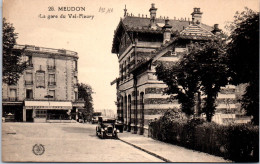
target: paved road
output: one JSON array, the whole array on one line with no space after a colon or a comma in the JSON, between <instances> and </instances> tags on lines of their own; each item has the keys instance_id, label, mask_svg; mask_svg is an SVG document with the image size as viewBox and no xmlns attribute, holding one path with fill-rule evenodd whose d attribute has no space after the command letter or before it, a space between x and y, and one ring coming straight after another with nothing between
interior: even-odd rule
<instances>
[{"instance_id":1,"label":"paved road","mask_svg":"<svg viewBox=\"0 0 260 164\"><path fill-rule=\"evenodd\" d=\"M159 159L133 147L118 140L109 139L102 140L95 136L95 125L74 123L2 123L2 160L12 162L18 161L23 162L35 161L44 162L164 162ZM43 144L45 148L45 151L43 155L35 155L32 151L32 149L35 144Z\"/></svg>"}]
</instances>

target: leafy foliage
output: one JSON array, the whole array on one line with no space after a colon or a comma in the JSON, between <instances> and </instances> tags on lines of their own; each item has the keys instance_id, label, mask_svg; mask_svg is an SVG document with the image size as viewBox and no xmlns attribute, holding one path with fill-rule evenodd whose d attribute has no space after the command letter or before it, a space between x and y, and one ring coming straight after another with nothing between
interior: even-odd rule
<instances>
[{"instance_id":1,"label":"leafy foliage","mask_svg":"<svg viewBox=\"0 0 260 164\"><path fill-rule=\"evenodd\" d=\"M177 99L181 105L182 111L188 115L188 116L194 114L195 96L196 93L202 91L206 95L205 99L204 97L205 103L201 111L207 115L207 121L211 121L213 115L215 110L215 103L216 97L219 91L221 86L225 86L228 82L229 71L228 66L226 61L225 46L223 42L219 40L213 40L208 42L196 43L189 45L189 52L183 55L178 62L169 64L167 63L160 63L156 68L156 74L159 80L163 81L167 84L166 93L169 94L173 94L172 98Z\"/></svg>"},{"instance_id":2,"label":"leafy foliage","mask_svg":"<svg viewBox=\"0 0 260 164\"><path fill-rule=\"evenodd\" d=\"M85 106L86 110L84 114L84 115L91 116L92 116L93 110L93 101L92 94L94 93L91 86L87 84L81 83L79 83L78 86L78 95L79 99L83 99L85 102Z\"/></svg>"},{"instance_id":3,"label":"leafy foliage","mask_svg":"<svg viewBox=\"0 0 260 164\"><path fill-rule=\"evenodd\" d=\"M162 116L157 120L158 119L153 120L150 124L152 128L152 131L149 132L153 134L153 136L156 132L156 136L155 137L159 140L167 142L170 142L171 140L169 133L175 133L172 131L168 131L171 130L174 125L173 123L176 122L180 123L187 122L187 117L185 117L185 114L175 109L170 109L166 111L163 116Z\"/></svg>"},{"instance_id":4,"label":"leafy foliage","mask_svg":"<svg viewBox=\"0 0 260 164\"><path fill-rule=\"evenodd\" d=\"M235 18L234 22L227 26L231 32L231 34L229 38L229 42L227 51L229 55L229 63L232 74L231 75L232 79L231 83L236 85L243 83L248 83L245 94L243 95L242 102L242 107L246 110L248 115L253 115L253 121L255 124L259 124L259 96L258 91L259 93L259 12L255 12L247 8L243 12L239 13L238 11L234 17Z\"/></svg>"},{"instance_id":5,"label":"leafy foliage","mask_svg":"<svg viewBox=\"0 0 260 164\"><path fill-rule=\"evenodd\" d=\"M205 123L205 121L200 119L193 119L186 121L177 121L175 120L169 121L169 118L166 122L160 119L150 123L149 126L150 136L155 139L166 142L183 146L188 148L223 157L231 160L237 162L258 162L259 158L259 127L248 124L231 124L227 126L223 125L219 125L212 122L210 123ZM167 127L167 131L161 129L166 129Z\"/></svg>"},{"instance_id":6,"label":"leafy foliage","mask_svg":"<svg viewBox=\"0 0 260 164\"><path fill-rule=\"evenodd\" d=\"M229 72L229 68L227 64L227 57L225 51L225 45L222 41L218 40L213 40L211 41L191 46L189 53L185 56L183 60L187 63L187 66L192 65L193 67L192 69L197 73L199 82L200 90L207 96L204 98L205 102L202 108L202 112L206 113L207 121L210 122L214 114L216 105L215 106L215 101L218 93L221 87L226 85L228 82ZM189 55L189 58L185 57Z\"/></svg>"},{"instance_id":7,"label":"leafy foliage","mask_svg":"<svg viewBox=\"0 0 260 164\"><path fill-rule=\"evenodd\" d=\"M191 65L187 65L184 60L182 62L172 63L164 63L162 62L157 65L156 70L156 74L159 80L161 80L167 84L167 87L165 91L166 94L172 94L171 97L173 99L177 99L181 106L182 111L188 116L192 115L194 112L194 108L195 102L194 98L195 94L198 90L198 78L197 74L193 71L193 66ZM185 57L189 58L189 55Z\"/></svg>"},{"instance_id":8,"label":"leafy foliage","mask_svg":"<svg viewBox=\"0 0 260 164\"><path fill-rule=\"evenodd\" d=\"M21 62L21 60L22 52L13 51L13 48L16 43L16 39L18 38L17 33L15 33L15 29L12 24L8 23L4 17L3 20L3 82L7 83L8 84L16 84L20 77L20 76L26 67L26 63Z\"/></svg>"}]
</instances>

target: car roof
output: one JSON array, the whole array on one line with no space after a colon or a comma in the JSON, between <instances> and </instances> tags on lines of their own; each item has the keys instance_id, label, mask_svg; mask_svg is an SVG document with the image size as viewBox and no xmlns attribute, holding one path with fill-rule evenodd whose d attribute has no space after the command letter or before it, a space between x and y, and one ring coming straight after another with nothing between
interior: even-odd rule
<instances>
[{"instance_id":1,"label":"car roof","mask_svg":"<svg viewBox=\"0 0 260 164\"><path fill-rule=\"evenodd\" d=\"M115 120L115 118L106 117L102 116L98 116L100 117L104 120Z\"/></svg>"}]
</instances>

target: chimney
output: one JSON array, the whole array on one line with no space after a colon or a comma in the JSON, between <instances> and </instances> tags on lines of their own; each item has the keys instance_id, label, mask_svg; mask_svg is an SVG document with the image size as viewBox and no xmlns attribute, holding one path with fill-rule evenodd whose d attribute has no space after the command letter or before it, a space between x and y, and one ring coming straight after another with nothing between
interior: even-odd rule
<instances>
[{"instance_id":1,"label":"chimney","mask_svg":"<svg viewBox=\"0 0 260 164\"><path fill-rule=\"evenodd\" d=\"M196 24L200 24L201 23L202 15L203 14L200 10L200 8L194 8L194 10L192 14L191 13L192 17L192 23Z\"/></svg>"},{"instance_id":2,"label":"chimney","mask_svg":"<svg viewBox=\"0 0 260 164\"><path fill-rule=\"evenodd\" d=\"M165 25L162 27L163 33L163 44L164 44L169 41L170 41L171 37L171 30L172 26L169 24L169 20L168 17L165 21Z\"/></svg>"},{"instance_id":3,"label":"chimney","mask_svg":"<svg viewBox=\"0 0 260 164\"><path fill-rule=\"evenodd\" d=\"M155 22L157 7L156 9L154 5L156 4L152 3L151 6L150 10L149 8L150 16L150 27L154 29L156 28L156 26Z\"/></svg>"},{"instance_id":4,"label":"chimney","mask_svg":"<svg viewBox=\"0 0 260 164\"><path fill-rule=\"evenodd\" d=\"M126 5L125 6L124 13L124 17L128 16L127 15L127 12Z\"/></svg>"},{"instance_id":5,"label":"chimney","mask_svg":"<svg viewBox=\"0 0 260 164\"><path fill-rule=\"evenodd\" d=\"M220 29L219 28L219 24L214 24L214 28L211 32L216 35L220 34L222 30Z\"/></svg>"}]
</instances>

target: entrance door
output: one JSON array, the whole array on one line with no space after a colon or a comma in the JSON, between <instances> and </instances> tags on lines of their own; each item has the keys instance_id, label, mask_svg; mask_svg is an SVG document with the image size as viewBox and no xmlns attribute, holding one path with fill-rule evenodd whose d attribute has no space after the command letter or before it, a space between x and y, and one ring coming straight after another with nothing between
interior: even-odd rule
<instances>
[{"instance_id":1,"label":"entrance door","mask_svg":"<svg viewBox=\"0 0 260 164\"><path fill-rule=\"evenodd\" d=\"M26 111L26 122L33 122L33 116L32 118L33 112L33 110L31 109L27 110Z\"/></svg>"}]
</instances>

